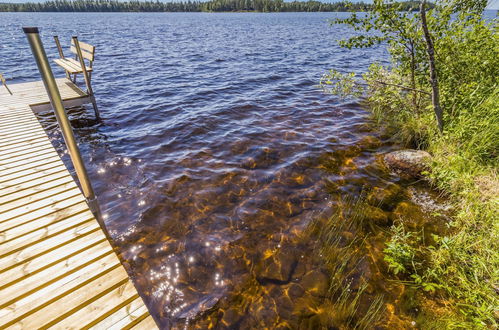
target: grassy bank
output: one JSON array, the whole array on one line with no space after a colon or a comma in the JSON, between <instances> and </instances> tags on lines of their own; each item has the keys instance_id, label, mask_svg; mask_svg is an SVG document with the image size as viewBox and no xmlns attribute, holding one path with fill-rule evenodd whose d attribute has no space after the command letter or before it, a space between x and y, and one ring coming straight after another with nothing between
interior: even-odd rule
<instances>
[{"instance_id":1,"label":"grassy bank","mask_svg":"<svg viewBox=\"0 0 499 330\"><path fill-rule=\"evenodd\" d=\"M484 19L483 14L486 2L447 0L438 4L436 8L428 11L422 6L418 15L411 16L382 6L388 1L375 1L374 10L365 18L353 17L333 23L351 25L359 34L340 43L347 47L368 47L383 41L388 45L392 61L390 66L373 65L361 80L352 74L348 75L333 71L325 75L322 81L324 88L339 95L363 95L374 116L396 141L408 147L428 150L433 155L426 177L428 181L449 198L454 205L455 213L443 234L434 235L431 244L420 238L421 232L417 230L410 231L392 228L393 237L385 250L385 259L397 272L396 277L421 289L417 305L420 310L418 322L422 328L497 328L499 324L499 191L498 167L499 145L499 45L497 19ZM436 118L439 114L438 108L442 109L443 129L439 129ZM426 22L421 12L426 12ZM372 30L377 30L379 34L372 34Z\"/></svg>"},{"instance_id":2,"label":"grassy bank","mask_svg":"<svg viewBox=\"0 0 499 330\"><path fill-rule=\"evenodd\" d=\"M433 157L426 176L430 183L447 195L454 205L455 215L449 223L447 232L439 237L435 237L436 245L424 245L421 240L413 239L420 234L416 230L410 235L401 235L395 231L391 242L393 248L385 250L387 258L404 265L404 272L398 277L411 281L427 294L441 300L442 305L436 309L434 305L426 305L421 301L423 312L418 323L425 328L435 328L437 318L442 326L472 328L490 327L495 328L499 323L498 301L499 293L499 179L497 171L497 156L499 137L499 92L498 88L481 104L464 116L452 123L453 128L440 135L434 126L432 115L423 114L414 118L412 113L400 112L396 115L388 115L386 100L381 101L376 95L383 92L377 86L368 100L375 117L386 125L396 139L409 147L429 150ZM405 258L396 251L407 251L411 258ZM397 92L392 95L405 98Z\"/></svg>"}]
</instances>

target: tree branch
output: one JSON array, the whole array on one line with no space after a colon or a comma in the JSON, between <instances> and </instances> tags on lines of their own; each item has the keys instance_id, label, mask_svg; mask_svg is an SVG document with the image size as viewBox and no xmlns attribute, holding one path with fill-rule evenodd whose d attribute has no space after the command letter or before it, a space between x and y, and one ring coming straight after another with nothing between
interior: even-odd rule
<instances>
[{"instance_id":1,"label":"tree branch","mask_svg":"<svg viewBox=\"0 0 499 330\"><path fill-rule=\"evenodd\" d=\"M409 90L417 92L428 95L431 95L431 93L421 90L405 86L397 84L389 83L382 81L374 79L372 79L370 80L384 85L398 87L402 89Z\"/></svg>"}]
</instances>

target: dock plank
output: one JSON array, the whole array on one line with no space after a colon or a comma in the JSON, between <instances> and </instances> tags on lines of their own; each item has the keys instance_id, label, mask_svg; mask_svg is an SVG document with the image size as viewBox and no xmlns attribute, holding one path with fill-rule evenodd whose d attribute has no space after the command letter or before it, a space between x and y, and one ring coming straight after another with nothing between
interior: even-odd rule
<instances>
[{"instance_id":1,"label":"dock plank","mask_svg":"<svg viewBox=\"0 0 499 330\"><path fill-rule=\"evenodd\" d=\"M78 186L58 154L30 106L50 104L42 81L8 85L14 94L10 96L4 89L0 90L0 328L45 329L78 329L82 328L109 329L133 328L153 329L157 327L105 234L89 208ZM88 96L67 78L56 79L63 100L83 99Z\"/></svg>"}]
</instances>

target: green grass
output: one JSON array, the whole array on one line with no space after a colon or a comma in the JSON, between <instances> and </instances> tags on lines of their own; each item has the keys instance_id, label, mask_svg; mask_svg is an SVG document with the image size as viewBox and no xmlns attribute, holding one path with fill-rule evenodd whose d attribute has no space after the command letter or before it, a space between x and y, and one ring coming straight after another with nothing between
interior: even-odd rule
<instances>
[{"instance_id":1,"label":"green grass","mask_svg":"<svg viewBox=\"0 0 499 330\"><path fill-rule=\"evenodd\" d=\"M499 328L499 182L498 177L499 145L499 25L497 19L484 19L481 11L483 2L463 1L442 1L432 10L427 12L429 29L434 50L436 72L444 125L441 133L437 128L429 72L428 47L421 35L422 22L418 15L408 16L384 6L375 6L366 18L352 17L339 21L353 27L360 34L339 43L348 47L370 47L377 41L369 33L374 29L379 30L382 39L388 43L391 65L373 64L360 82L355 75L341 74L333 70L324 75L320 85L333 94L356 96L362 92L373 116L394 140L407 147L426 149L433 155L426 177L432 185L446 195L455 206L455 214L448 224L448 228L425 243L417 231L407 232L396 226L392 228L392 237L384 250L385 258L392 272L401 279L410 281L413 286L420 288L418 322L421 328ZM425 300L424 295L433 297Z\"/></svg>"},{"instance_id":2,"label":"green grass","mask_svg":"<svg viewBox=\"0 0 499 330\"><path fill-rule=\"evenodd\" d=\"M427 316L419 319L420 326L430 328L438 326L431 319L439 319L438 323L450 328L497 328L499 323L499 183L497 169L499 145L499 87L473 109L456 118L448 119L446 132L442 135L430 128L435 126L430 112L414 115L400 109L410 109L406 96L393 90L387 92L378 86L371 93L370 106L375 117L386 126L400 142L408 146L427 149L433 156L427 178L435 187L448 195L457 210L444 237L437 237L435 246L425 246L415 238L415 233L406 233L394 228L392 238L385 250L385 258L395 272L405 272L412 277L413 283L447 304L446 308L433 310L429 306L422 314ZM386 103L398 106L396 112ZM396 98L395 102L389 103L389 97Z\"/></svg>"}]
</instances>

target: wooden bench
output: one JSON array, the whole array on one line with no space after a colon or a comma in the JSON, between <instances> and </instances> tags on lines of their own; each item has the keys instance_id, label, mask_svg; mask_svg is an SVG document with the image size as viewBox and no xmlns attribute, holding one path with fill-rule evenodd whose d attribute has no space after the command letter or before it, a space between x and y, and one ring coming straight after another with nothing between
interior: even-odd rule
<instances>
[{"instance_id":1,"label":"wooden bench","mask_svg":"<svg viewBox=\"0 0 499 330\"><path fill-rule=\"evenodd\" d=\"M58 59L56 59L53 61L63 68L64 70L70 74L74 74L74 75L78 74L83 73L83 71L81 67L79 62L74 59L70 58L62 58ZM88 73L92 72L92 68L90 67L86 67Z\"/></svg>"},{"instance_id":2,"label":"wooden bench","mask_svg":"<svg viewBox=\"0 0 499 330\"><path fill-rule=\"evenodd\" d=\"M58 36L54 36L54 39L57 46L60 58L54 60L54 62L64 69L66 73L66 77L76 83L76 78L78 74L82 74L84 78L87 90L87 93L91 100L97 119L100 119L100 115L97 106L91 84L91 77L93 70L93 64L95 57L95 47L87 43L82 42L75 36L72 37L70 51L74 54L74 58L65 57L61 46L59 40Z\"/></svg>"}]
</instances>

